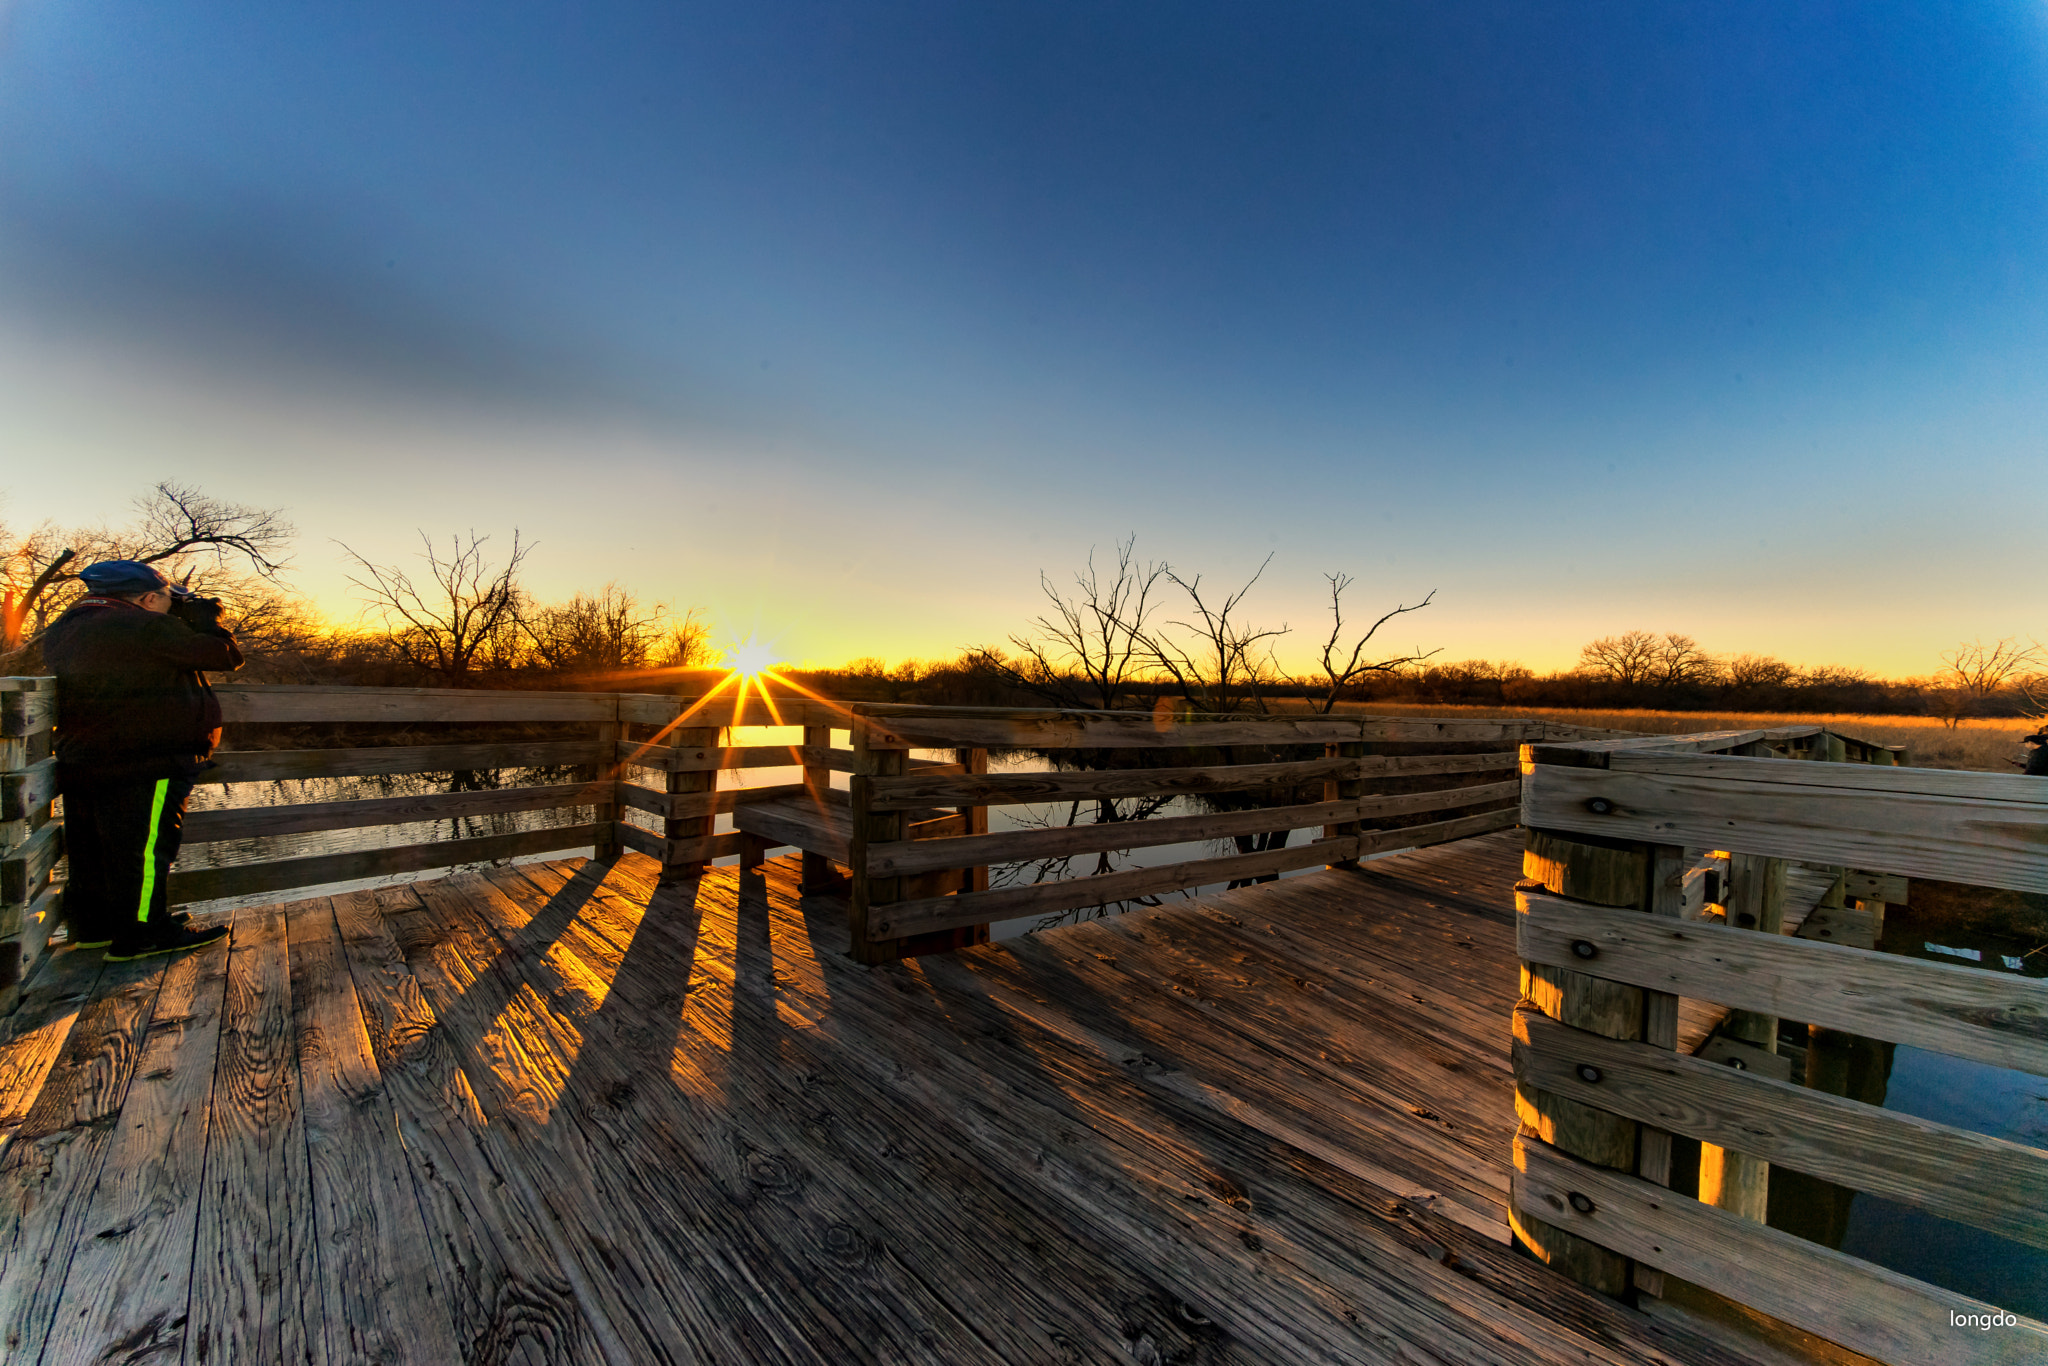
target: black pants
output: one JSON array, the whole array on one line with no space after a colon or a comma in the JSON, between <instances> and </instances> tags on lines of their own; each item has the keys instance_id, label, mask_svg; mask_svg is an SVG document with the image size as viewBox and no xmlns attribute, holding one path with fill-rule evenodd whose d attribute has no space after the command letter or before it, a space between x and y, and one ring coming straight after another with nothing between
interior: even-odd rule
<instances>
[{"instance_id":1,"label":"black pants","mask_svg":"<svg viewBox=\"0 0 2048 1366\"><path fill-rule=\"evenodd\" d=\"M75 941L144 938L168 915L169 872L180 846L184 811L193 784L189 778L113 778L72 764L60 769L69 875L64 908Z\"/></svg>"}]
</instances>

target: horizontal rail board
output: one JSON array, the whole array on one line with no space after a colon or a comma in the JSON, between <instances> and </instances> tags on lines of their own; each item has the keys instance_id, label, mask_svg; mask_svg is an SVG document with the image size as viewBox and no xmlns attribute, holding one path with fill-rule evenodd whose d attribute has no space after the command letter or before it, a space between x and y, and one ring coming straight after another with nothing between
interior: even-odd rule
<instances>
[{"instance_id":1,"label":"horizontal rail board","mask_svg":"<svg viewBox=\"0 0 2048 1366\"><path fill-rule=\"evenodd\" d=\"M2016 1366L2048 1360L2048 1328L2016 1314L2017 1326L1981 1331L1956 1326L1957 1315L1996 1313L1997 1307L1888 1270L1621 1173L1582 1162L1524 1134L1516 1139L1512 1197L1517 1210L1881 1361L1930 1366Z\"/></svg>"},{"instance_id":2,"label":"horizontal rail board","mask_svg":"<svg viewBox=\"0 0 2048 1366\"><path fill-rule=\"evenodd\" d=\"M1471 773L1516 770L1520 762L1519 751L1510 750L1486 753L1439 755L1368 755L1359 760L1361 775L1368 778L1379 776L1395 777Z\"/></svg>"},{"instance_id":3,"label":"horizontal rail board","mask_svg":"<svg viewBox=\"0 0 2048 1366\"><path fill-rule=\"evenodd\" d=\"M612 722L620 702L617 694L498 690L249 685L227 684L215 688L225 721L232 723L349 723L573 721Z\"/></svg>"},{"instance_id":4,"label":"horizontal rail board","mask_svg":"<svg viewBox=\"0 0 2048 1366\"><path fill-rule=\"evenodd\" d=\"M1942 1052L1995 1066L2048 1075L2048 981L1695 921L1678 921L1589 905L1518 888L1517 949L1521 959L1668 993Z\"/></svg>"},{"instance_id":5,"label":"horizontal rail board","mask_svg":"<svg viewBox=\"0 0 2048 1366\"><path fill-rule=\"evenodd\" d=\"M874 907L875 923L898 925L895 929L872 931L882 938L1101 904L1162 891L1179 890L1397 850L1443 843L1513 826L1516 816L1511 809L1472 815L1423 826L1320 841L1279 850L1037 884L1033 886L910 901ZM1024 894L1044 893L1045 905L1018 910L988 909L982 898ZM1146 876L1161 875L1155 885ZM1128 890L1142 881L1142 890ZM1274 860L1272 867L1258 861Z\"/></svg>"},{"instance_id":6,"label":"horizontal rail board","mask_svg":"<svg viewBox=\"0 0 2048 1366\"><path fill-rule=\"evenodd\" d=\"M1824 763L1761 757L1681 754L1649 751L1612 756L1608 772L1769 784L1796 796L1812 788L1827 791L1870 791L1894 796L1921 795L2048 806L2048 784L2025 774L1877 766L1852 763Z\"/></svg>"},{"instance_id":7,"label":"horizontal rail board","mask_svg":"<svg viewBox=\"0 0 2048 1366\"><path fill-rule=\"evenodd\" d=\"M615 827L620 843L636 851L647 855L666 865L701 862L740 854L744 839L738 832L727 832L711 836L669 839L625 822L618 822Z\"/></svg>"},{"instance_id":8,"label":"horizontal rail board","mask_svg":"<svg viewBox=\"0 0 2048 1366\"><path fill-rule=\"evenodd\" d=\"M1484 742L1541 739L1548 732L1545 723L1529 721L1442 721L1430 719L1341 717L1314 715L1222 715L1211 718L1173 717L1166 713L977 708L925 708L906 705L858 704L853 710L871 726L871 742L892 740L909 746L1054 749L1127 747L1180 748L1334 743L1359 740Z\"/></svg>"},{"instance_id":9,"label":"horizontal rail board","mask_svg":"<svg viewBox=\"0 0 2048 1366\"><path fill-rule=\"evenodd\" d=\"M1356 776L1358 759L1339 757L1290 762L1061 773L1032 773L946 776L910 774L906 776L869 779L870 808L879 812L937 806L1006 805L1053 801L1241 791Z\"/></svg>"},{"instance_id":10,"label":"horizontal rail board","mask_svg":"<svg viewBox=\"0 0 2048 1366\"><path fill-rule=\"evenodd\" d=\"M671 772L707 772L769 767L797 767L803 764L805 747L797 745L773 745L706 747L673 747L621 740L617 745L617 760L625 766Z\"/></svg>"},{"instance_id":11,"label":"horizontal rail board","mask_svg":"<svg viewBox=\"0 0 2048 1366\"><path fill-rule=\"evenodd\" d=\"M465 817L506 814L610 803L614 785L608 782L506 788L488 791L438 793L274 807L236 808L190 812L183 820L183 842L191 844Z\"/></svg>"},{"instance_id":12,"label":"horizontal rail board","mask_svg":"<svg viewBox=\"0 0 2048 1366\"><path fill-rule=\"evenodd\" d=\"M1430 812L1477 805L1517 801L1521 784L1518 780L1504 783L1433 789L1420 792L1382 796L1367 796L1359 800L1355 818L1364 819Z\"/></svg>"},{"instance_id":13,"label":"horizontal rail board","mask_svg":"<svg viewBox=\"0 0 2048 1366\"><path fill-rule=\"evenodd\" d=\"M610 744L593 740L375 747L345 749L224 751L215 755L215 765L196 778L201 785L330 777L596 764L608 761Z\"/></svg>"},{"instance_id":14,"label":"horizontal rail board","mask_svg":"<svg viewBox=\"0 0 2048 1366\"><path fill-rule=\"evenodd\" d=\"M1358 803L1355 799L1257 810L1002 832L945 839L869 845L867 870L871 876L888 877L955 867L1022 861L1206 840L1242 834L1313 827L1354 819Z\"/></svg>"},{"instance_id":15,"label":"horizontal rail board","mask_svg":"<svg viewBox=\"0 0 2048 1366\"><path fill-rule=\"evenodd\" d=\"M22 820L49 803L57 795L58 781L57 762L50 757L19 771L0 773L0 821Z\"/></svg>"},{"instance_id":16,"label":"horizontal rail board","mask_svg":"<svg viewBox=\"0 0 2048 1366\"><path fill-rule=\"evenodd\" d=\"M1515 1011L1513 1054L1517 1079L1552 1094L1756 1157L2043 1248L2048 1247L2048 1152L1638 1043L1614 1040L1568 1026L1523 1006Z\"/></svg>"},{"instance_id":17,"label":"horizontal rail board","mask_svg":"<svg viewBox=\"0 0 2048 1366\"><path fill-rule=\"evenodd\" d=\"M1201 860L1003 889L877 905L870 909L871 933L880 938L893 938L920 932L1106 904L1135 897L1292 870L1353 857L1358 841L1353 838L1340 838L1249 854Z\"/></svg>"},{"instance_id":18,"label":"horizontal rail board","mask_svg":"<svg viewBox=\"0 0 2048 1366\"><path fill-rule=\"evenodd\" d=\"M606 828L601 822L552 829L347 852L244 865L202 869L174 869L171 878L171 902L178 904L301 888L595 845Z\"/></svg>"},{"instance_id":19,"label":"horizontal rail board","mask_svg":"<svg viewBox=\"0 0 2048 1366\"><path fill-rule=\"evenodd\" d=\"M14 905L28 902L40 891L46 878L63 854L63 824L53 821L31 834L24 843L0 857L0 904Z\"/></svg>"},{"instance_id":20,"label":"horizontal rail board","mask_svg":"<svg viewBox=\"0 0 2048 1366\"><path fill-rule=\"evenodd\" d=\"M822 768L837 772L852 773L858 772L860 767L857 754L853 750L816 746L798 746L798 754L804 766Z\"/></svg>"},{"instance_id":21,"label":"horizontal rail board","mask_svg":"<svg viewBox=\"0 0 2048 1366\"><path fill-rule=\"evenodd\" d=\"M1671 772L1621 772L1533 765L1523 775L1523 820L1532 827L1657 843L1697 846L2024 891L2048 893L2048 823L2047 784L2017 776L2006 781L2035 784L2023 797L1963 797L1849 786L1788 783L1780 769L1837 770L1850 767L1751 759L1774 770L1763 778L1697 777ZM1863 775L1908 777L1920 770L1869 767Z\"/></svg>"},{"instance_id":22,"label":"horizontal rail board","mask_svg":"<svg viewBox=\"0 0 2048 1366\"><path fill-rule=\"evenodd\" d=\"M669 819L687 819L732 812L745 805L803 793L807 789L801 784L778 784L756 788L730 788L701 793L669 793L622 781L618 786L620 800L627 806Z\"/></svg>"},{"instance_id":23,"label":"horizontal rail board","mask_svg":"<svg viewBox=\"0 0 2048 1366\"><path fill-rule=\"evenodd\" d=\"M807 699L775 699L772 708L751 690L743 706L737 706L735 693L728 691L701 698L682 699L632 695L628 706L622 708L620 720L630 724L666 725L681 718L680 724L690 727L824 726L844 730L852 724L848 705Z\"/></svg>"},{"instance_id":24,"label":"horizontal rail board","mask_svg":"<svg viewBox=\"0 0 2048 1366\"><path fill-rule=\"evenodd\" d=\"M940 868L1035 860L1075 854L1151 847L1252 833L1315 827L1371 817L1428 812L1512 800L1520 785L1518 783L1447 789L1383 798L1348 799L1265 809L1015 831L963 837L957 846L912 848L900 843L873 845L869 851L869 873L874 876L893 876Z\"/></svg>"}]
</instances>

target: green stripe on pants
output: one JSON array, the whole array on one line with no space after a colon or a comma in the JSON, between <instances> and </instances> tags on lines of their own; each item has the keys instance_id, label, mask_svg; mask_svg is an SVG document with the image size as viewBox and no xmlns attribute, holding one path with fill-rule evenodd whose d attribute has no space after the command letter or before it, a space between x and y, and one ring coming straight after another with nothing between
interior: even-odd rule
<instances>
[{"instance_id":1,"label":"green stripe on pants","mask_svg":"<svg viewBox=\"0 0 2048 1366\"><path fill-rule=\"evenodd\" d=\"M147 923L150 917L150 910L156 878L155 856L159 827L168 792L168 779L160 779L155 785L146 842L143 851L143 872L137 918L139 923Z\"/></svg>"}]
</instances>

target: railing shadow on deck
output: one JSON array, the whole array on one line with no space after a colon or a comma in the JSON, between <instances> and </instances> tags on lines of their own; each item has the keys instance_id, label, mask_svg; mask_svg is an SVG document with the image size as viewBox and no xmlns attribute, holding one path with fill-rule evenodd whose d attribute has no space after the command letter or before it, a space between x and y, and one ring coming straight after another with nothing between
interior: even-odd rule
<instances>
[{"instance_id":1,"label":"railing shadow on deck","mask_svg":"<svg viewBox=\"0 0 2048 1366\"><path fill-rule=\"evenodd\" d=\"M1874 951L1886 900L1901 900L1907 877L2048 892L2048 784L2025 776L1899 768L1894 752L1810 725L1779 729L1523 747L1522 817L1528 848L1516 901L1524 999L1513 1019L1518 1114L1513 1201L1518 1240L1558 1270L1610 1294L1662 1293L1667 1273L1854 1350L1894 1363L2048 1361L2048 1326L1765 1226L1771 1163L2044 1249L2048 1246L2048 1152L1852 1100L1825 1050L1869 1037L2048 1076L2048 981ZM1675 1052L1680 997L1730 1006L1731 1067ZM1835 881L1802 938L1783 933L1788 866L1829 865ZM1782 1019L1813 1026L1804 1079L1768 1076ZM1717 851L1725 870L1712 905L1686 904L1702 850ZM1674 1188L1673 1138L1701 1143L1697 1193Z\"/></svg>"}]
</instances>

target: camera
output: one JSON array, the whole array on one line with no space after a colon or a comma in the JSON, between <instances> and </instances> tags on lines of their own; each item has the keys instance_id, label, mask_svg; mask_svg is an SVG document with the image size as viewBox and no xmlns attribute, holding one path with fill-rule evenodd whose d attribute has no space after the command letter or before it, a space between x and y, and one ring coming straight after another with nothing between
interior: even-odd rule
<instances>
[{"instance_id":1,"label":"camera","mask_svg":"<svg viewBox=\"0 0 2048 1366\"><path fill-rule=\"evenodd\" d=\"M218 626L223 607L222 600L216 597L206 597L186 589L173 587L170 591L171 601L168 613L196 630L210 630Z\"/></svg>"}]
</instances>

